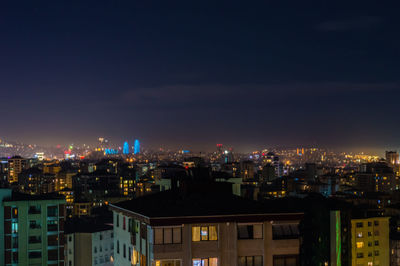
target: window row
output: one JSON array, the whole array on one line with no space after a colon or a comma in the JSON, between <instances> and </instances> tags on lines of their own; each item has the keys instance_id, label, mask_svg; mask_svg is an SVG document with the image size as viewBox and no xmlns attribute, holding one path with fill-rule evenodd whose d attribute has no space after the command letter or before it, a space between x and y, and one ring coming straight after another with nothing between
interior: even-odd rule
<instances>
[{"instance_id":1,"label":"window row","mask_svg":"<svg viewBox=\"0 0 400 266\"><path fill-rule=\"evenodd\" d=\"M195 266L218 266L218 258L196 258L192 259L192 265Z\"/></svg>"},{"instance_id":2,"label":"window row","mask_svg":"<svg viewBox=\"0 0 400 266\"><path fill-rule=\"evenodd\" d=\"M357 254L357 258L364 258L364 253L360 252L358 253ZM374 256L379 256L379 251L377 250L374 251ZM372 257L373 252L372 254L372 252L368 252L368 257Z\"/></svg>"},{"instance_id":3,"label":"window row","mask_svg":"<svg viewBox=\"0 0 400 266\"><path fill-rule=\"evenodd\" d=\"M182 243L182 227L162 227L154 229L154 244L178 244ZM218 240L218 227L214 225L209 225L205 226L192 226L192 242L207 241L214 241ZM275 224L272 226L273 240L284 239L295 239L299 237L299 231L298 224ZM237 224L237 239L263 239L263 224Z\"/></svg>"},{"instance_id":4,"label":"window row","mask_svg":"<svg viewBox=\"0 0 400 266\"><path fill-rule=\"evenodd\" d=\"M362 222L357 222L356 225L357 228L362 228L364 225L364 223ZM379 226L379 221L374 221L374 226ZM372 222L367 222L368 226L368 227L372 226Z\"/></svg>"},{"instance_id":5,"label":"window row","mask_svg":"<svg viewBox=\"0 0 400 266\"><path fill-rule=\"evenodd\" d=\"M182 243L182 228L180 227L172 227L168 228L155 228L154 231L154 244L178 244Z\"/></svg>"}]
</instances>

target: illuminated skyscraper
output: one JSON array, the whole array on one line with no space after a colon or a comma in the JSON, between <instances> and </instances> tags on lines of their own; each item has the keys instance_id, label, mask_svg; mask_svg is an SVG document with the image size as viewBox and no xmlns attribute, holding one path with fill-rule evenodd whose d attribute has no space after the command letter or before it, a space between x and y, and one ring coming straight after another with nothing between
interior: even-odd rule
<instances>
[{"instance_id":1,"label":"illuminated skyscraper","mask_svg":"<svg viewBox=\"0 0 400 266\"><path fill-rule=\"evenodd\" d=\"M138 139L136 139L134 143L134 154L139 154L140 152L140 143Z\"/></svg>"},{"instance_id":2,"label":"illuminated skyscraper","mask_svg":"<svg viewBox=\"0 0 400 266\"><path fill-rule=\"evenodd\" d=\"M127 141L125 141L123 147L123 154L129 154L129 145Z\"/></svg>"}]
</instances>

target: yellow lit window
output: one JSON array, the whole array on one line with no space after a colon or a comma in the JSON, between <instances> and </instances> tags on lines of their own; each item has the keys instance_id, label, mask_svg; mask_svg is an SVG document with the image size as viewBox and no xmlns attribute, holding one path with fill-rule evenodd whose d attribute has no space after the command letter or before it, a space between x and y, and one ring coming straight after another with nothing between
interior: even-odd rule
<instances>
[{"instance_id":1,"label":"yellow lit window","mask_svg":"<svg viewBox=\"0 0 400 266\"><path fill-rule=\"evenodd\" d=\"M192 241L196 242L200 241L200 227L192 227Z\"/></svg>"},{"instance_id":2,"label":"yellow lit window","mask_svg":"<svg viewBox=\"0 0 400 266\"><path fill-rule=\"evenodd\" d=\"M357 242L356 244L357 248L363 248L364 246L364 242Z\"/></svg>"},{"instance_id":3,"label":"yellow lit window","mask_svg":"<svg viewBox=\"0 0 400 266\"><path fill-rule=\"evenodd\" d=\"M209 240L218 240L218 238L216 226L209 226Z\"/></svg>"},{"instance_id":4,"label":"yellow lit window","mask_svg":"<svg viewBox=\"0 0 400 266\"><path fill-rule=\"evenodd\" d=\"M208 239L208 227L201 227L201 240L203 241L207 241Z\"/></svg>"}]
</instances>

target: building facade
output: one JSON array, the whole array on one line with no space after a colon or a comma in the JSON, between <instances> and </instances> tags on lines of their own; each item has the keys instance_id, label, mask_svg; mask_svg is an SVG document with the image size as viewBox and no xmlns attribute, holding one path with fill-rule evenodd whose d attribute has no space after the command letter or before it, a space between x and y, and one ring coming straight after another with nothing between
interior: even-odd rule
<instances>
[{"instance_id":1,"label":"building facade","mask_svg":"<svg viewBox=\"0 0 400 266\"><path fill-rule=\"evenodd\" d=\"M351 237L352 259L352 265L356 266L363 265L370 266L381 265L390 265L389 230L389 217L371 217L373 218L357 219L351 219Z\"/></svg>"},{"instance_id":2,"label":"building facade","mask_svg":"<svg viewBox=\"0 0 400 266\"><path fill-rule=\"evenodd\" d=\"M53 196L33 196L16 193L9 193L2 201L3 218L1 221L1 230L0 234L4 235L4 244L1 251L3 260L1 265L11 266L18 265L45 265L60 266L64 265L64 206L65 202L63 199Z\"/></svg>"},{"instance_id":3,"label":"building facade","mask_svg":"<svg viewBox=\"0 0 400 266\"><path fill-rule=\"evenodd\" d=\"M214 200L195 203L189 199L185 199L183 203L174 201L171 191L165 191L134 200L109 205L114 214L114 264L122 266L127 265L177 266L186 265L201 266L205 265L214 266L246 266L279 265L294 266L299 265L299 235L298 226L303 214L299 213L271 213L263 212L261 208L256 210L250 205L255 202L237 197L231 200L224 200L222 205L216 204ZM139 206L151 206L155 198L157 202L162 199L170 204L173 210L159 206L165 215L161 216L156 211L146 210L141 211ZM219 211L224 204L230 211ZM210 214L208 208L215 208ZM185 208L192 205L192 209ZM186 205L177 208L181 204Z\"/></svg>"}]
</instances>

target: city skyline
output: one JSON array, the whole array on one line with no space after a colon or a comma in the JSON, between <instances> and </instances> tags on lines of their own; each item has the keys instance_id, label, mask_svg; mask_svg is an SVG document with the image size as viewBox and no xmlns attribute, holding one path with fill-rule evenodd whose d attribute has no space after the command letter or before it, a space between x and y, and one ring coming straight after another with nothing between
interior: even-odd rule
<instances>
[{"instance_id":1,"label":"city skyline","mask_svg":"<svg viewBox=\"0 0 400 266\"><path fill-rule=\"evenodd\" d=\"M400 146L398 131L397 99L400 95L398 73L397 30L400 23L396 13L398 3L389 3L384 6L355 1L344 6L339 3L320 4L292 3L290 7L282 3L256 3L249 5L232 2L228 5L221 3L212 5L181 2L152 4L148 3L113 3L102 1L73 4L63 1L55 3L41 3L26 1L24 5L9 2L1 9L2 21L0 31L2 35L1 86L2 95L0 109L3 114L0 134L7 139L42 145L52 145L75 142L89 143L98 136L107 136L118 141L123 141L133 135L139 137L147 146L158 147L166 144L173 149L184 144L197 151L223 141L242 150L249 150L262 146L322 146L338 148L381 149Z\"/></svg>"}]
</instances>

